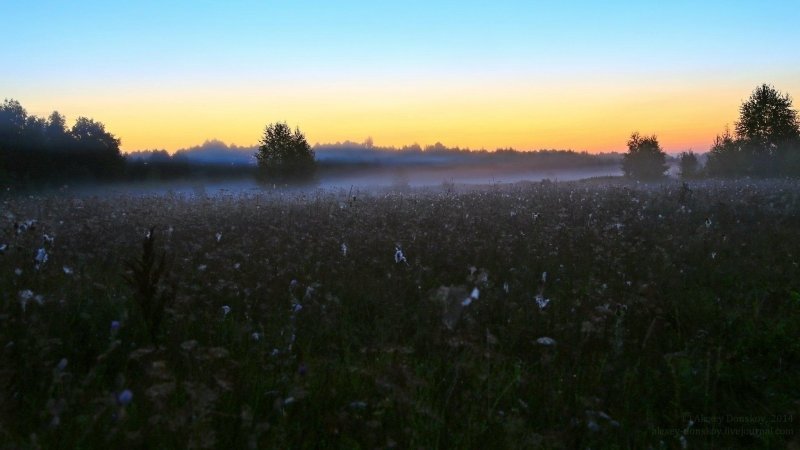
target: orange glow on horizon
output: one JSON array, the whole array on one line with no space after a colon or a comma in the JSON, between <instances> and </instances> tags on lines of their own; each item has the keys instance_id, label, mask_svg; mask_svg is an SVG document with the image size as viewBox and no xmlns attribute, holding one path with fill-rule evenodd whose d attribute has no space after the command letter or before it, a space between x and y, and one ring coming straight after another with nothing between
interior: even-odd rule
<instances>
[{"instance_id":1,"label":"orange glow on horizon","mask_svg":"<svg viewBox=\"0 0 800 450\"><path fill-rule=\"evenodd\" d=\"M361 142L370 135L376 146L428 145L439 142L451 147L491 150L510 147L520 150L565 149L594 152L625 151L625 144L632 131L656 135L667 152L689 150L704 152L726 125L733 126L742 100L746 98L755 84L748 82L711 87L707 84L660 83L657 87L631 83L572 81L568 89L548 90L547 83L513 80L503 83L496 80L463 82L431 79L392 83L386 80L369 83L342 82L318 83L310 86L287 83L269 88L244 85L226 92L204 92L198 85L122 95L99 93L93 98L67 98L66 104L50 105L46 98L18 99L32 115L47 116L54 108L66 115L70 125L80 114L104 122L107 129L121 139L123 152L148 149L165 149L169 152L201 144L208 139L218 139L230 144L249 146L257 143L266 124L280 120L301 128L311 144L347 141Z\"/></svg>"}]
</instances>

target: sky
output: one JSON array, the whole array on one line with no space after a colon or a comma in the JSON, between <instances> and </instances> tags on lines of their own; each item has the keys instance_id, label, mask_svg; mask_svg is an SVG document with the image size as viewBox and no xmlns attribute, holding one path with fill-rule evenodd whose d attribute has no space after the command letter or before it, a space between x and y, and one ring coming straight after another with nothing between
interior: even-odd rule
<instances>
[{"instance_id":1,"label":"sky","mask_svg":"<svg viewBox=\"0 0 800 450\"><path fill-rule=\"evenodd\" d=\"M591 151L623 151L632 131L656 135L666 151L706 151L716 135L736 121L739 107L757 85L768 82L797 101L800 96L800 1L533 1L279 1L34 1L0 0L0 61L0 97L17 99L31 114L46 116L55 109L66 115L70 125L79 115L99 120L122 141L122 151L162 148L172 152L214 138L236 145L256 145L266 125L279 120L300 128L312 144L371 138L379 146L440 143L468 148L570 149Z\"/></svg>"}]
</instances>

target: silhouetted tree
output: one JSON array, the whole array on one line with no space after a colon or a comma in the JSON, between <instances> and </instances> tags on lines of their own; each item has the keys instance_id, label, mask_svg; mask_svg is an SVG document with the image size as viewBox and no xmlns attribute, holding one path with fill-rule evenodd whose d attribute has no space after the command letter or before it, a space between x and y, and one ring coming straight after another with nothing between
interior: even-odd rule
<instances>
[{"instance_id":1,"label":"silhouetted tree","mask_svg":"<svg viewBox=\"0 0 800 450\"><path fill-rule=\"evenodd\" d=\"M276 122L266 127L257 152L256 157L261 175L267 180L293 181L306 180L312 177L316 167L314 152L298 128L293 133L285 122Z\"/></svg>"},{"instance_id":2,"label":"silhouetted tree","mask_svg":"<svg viewBox=\"0 0 800 450\"><path fill-rule=\"evenodd\" d=\"M682 179L694 179L698 177L700 173L700 165L697 156L694 152L688 151L690 152L682 152L679 156L679 161L680 175Z\"/></svg>"},{"instance_id":3,"label":"silhouetted tree","mask_svg":"<svg viewBox=\"0 0 800 450\"><path fill-rule=\"evenodd\" d=\"M749 99L740 106L740 118L736 125L736 133L738 138L746 142L755 152L773 154L781 145L800 138L800 123L798 123L797 112L792 107L792 100L788 94L783 94L770 85L763 84L754 90Z\"/></svg>"},{"instance_id":4,"label":"silhouetted tree","mask_svg":"<svg viewBox=\"0 0 800 450\"><path fill-rule=\"evenodd\" d=\"M71 138L67 129L66 118L57 111L54 111L48 118L45 130L47 145L51 150L57 151L66 149L70 144L70 140Z\"/></svg>"},{"instance_id":5,"label":"silhouetted tree","mask_svg":"<svg viewBox=\"0 0 800 450\"><path fill-rule=\"evenodd\" d=\"M105 130L104 124L85 117L78 117L70 132L73 142L75 156L79 158L92 176L101 179L110 179L121 175L124 167L124 160L119 150L120 140Z\"/></svg>"},{"instance_id":6,"label":"silhouetted tree","mask_svg":"<svg viewBox=\"0 0 800 450\"><path fill-rule=\"evenodd\" d=\"M716 136L708 155L705 169L708 175L714 177L732 177L743 173L745 164L744 159L744 154L741 150L741 142L737 140L731 135L730 131L727 127L723 134Z\"/></svg>"},{"instance_id":7,"label":"silhouetted tree","mask_svg":"<svg viewBox=\"0 0 800 450\"><path fill-rule=\"evenodd\" d=\"M86 118L80 118L69 131L66 127L66 119L56 111L47 119L28 114L17 100L5 100L0 107L0 177L11 183L55 183L77 178L111 179L121 174L124 162L119 149L119 140L106 131L103 124Z\"/></svg>"},{"instance_id":8,"label":"silhouetted tree","mask_svg":"<svg viewBox=\"0 0 800 450\"><path fill-rule=\"evenodd\" d=\"M763 84L755 89L747 101L743 102L740 108L740 117L735 126L736 137L732 136L727 129L723 135L717 136L709 154L706 171L713 176L732 176L751 175L755 176L800 175L800 123L798 123L797 113L792 107L792 101L788 94L782 94L769 84Z\"/></svg>"},{"instance_id":9,"label":"silhouetted tree","mask_svg":"<svg viewBox=\"0 0 800 450\"><path fill-rule=\"evenodd\" d=\"M627 144L629 150L623 157L622 168L625 176L636 179L645 180L653 180L663 177L667 169L666 160L666 155L661 148L655 135L649 136L642 136L637 132L633 132Z\"/></svg>"}]
</instances>

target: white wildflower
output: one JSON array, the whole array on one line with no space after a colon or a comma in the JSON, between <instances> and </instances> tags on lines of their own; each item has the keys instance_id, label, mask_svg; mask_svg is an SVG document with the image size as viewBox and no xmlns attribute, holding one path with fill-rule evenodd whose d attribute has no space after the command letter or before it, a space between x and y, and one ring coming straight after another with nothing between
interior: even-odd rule
<instances>
[{"instance_id":1,"label":"white wildflower","mask_svg":"<svg viewBox=\"0 0 800 450\"><path fill-rule=\"evenodd\" d=\"M39 250L38 248L35 258L35 267L37 270L43 265L46 263L49 257L45 249L44 248L40 248Z\"/></svg>"},{"instance_id":2,"label":"white wildflower","mask_svg":"<svg viewBox=\"0 0 800 450\"><path fill-rule=\"evenodd\" d=\"M197 267L197 270L202 272L206 270L208 265L202 264Z\"/></svg>"},{"instance_id":3,"label":"white wildflower","mask_svg":"<svg viewBox=\"0 0 800 450\"><path fill-rule=\"evenodd\" d=\"M4 253L7 250L8 246L8 245L4 243L5 244L0 244L0 253Z\"/></svg>"},{"instance_id":4,"label":"white wildflower","mask_svg":"<svg viewBox=\"0 0 800 450\"><path fill-rule=\"evenodd\" d=\"M22 269L18 268L15 268L14 272L16 276L21 276L23 272Z\"/></svg>"},{"instance_id":5,"label":"white wildflower","mask_svg":"<svg viewBox=\"0 0 800 450\"><path fill-rule=\"evenodd\" d=\"M292 307L292 312L296 314L297 313L303 309L303 306L299 303L294 303Z\"/></svg>"},{"instance_id":6,"label":"white wildflower","mask_svg":"<svg viewBox=\"0 0 800 450\"><path fill-rule=\"evenodd\" d=\"M226 317L231 311L231 310L230 306L226 305L222 306L223 317Z\"/></svg>"},{"instance_id":7,"label":"white wildflower","mask_svg":"<svg viewBox=\"0 0 800 450\"><path fill-rule=\"evenodd\" d=\"M550 303L550 299L544 298L542 294L538 294L535 296L535 300L540 310L544 310L549 304Z\"/></svg>"},{"instance_id":8,"label":"white wildflower","mask_svg":"<svg viewBox=\"0 0 800 450\"><path fill-rule=\"evenodd\" d=\"M217 232L215 236L218 243L220 242L222 237L222 233L221 232Z\"/></svg>"},{"instance_id":9,"label":"white wildflower","mask_svg":"<svg viewBox=\"0 0 800 450\"><path fill-rule=\"evenodd\" d=\"M394 257L396 263L404 262L404 263L408 264L407 260L402 251L399 247L396 247L396 249Z\"/></svg>"},{"instance_id":10,"label":"white wildflower","mask_svg":"<svg viewBox=\"0 0 800 450\"><path fill-rule=\"evenodd\" d=\"M508 282L504 282L503 286L503 290L504 290L506 294L508 294L510 290L510 287Z\"/></svg>"},{"instance_id":11,"label":"white wildflower","mask_svg":"<svg viewBox=\"0 0 800 450\"><path fill-rule=\"evenodd\" d=\"M72 275L73 273L73 269L67 266L63 266L62 268L63 272L67 275Z\"/></svg>"},{"instance_id":12,"label":"white wildflower","mask_svg":"<svg viewBox=\"0 0 800 450\"><path fill-rule=\"evenodd\" d=\"M240 269L241 265L240 263L235 263L233 267L236 270Z\"/></svg>"},{"instance_id":13,"label":"white wildflower","mask_svg":"<svg viewBox=\"0 0 800 450\"><path fill-rule=\"evenodd\" d=\"M710 218L706 218L705 222L705 226L708 228L710 228L712 224L712 222Z\"/></svg>"},{"instance_id":14,"label":"white wildflower","mask_svg":"<svg viewBox=\"0 0 800 450\"><path fill-rule=\"evenodd\" d=\"M541 337L536 340L537 345L538 344L544 346L554 346L556 345L556 341L552 338L548 337Z\"/></svg>"},{"instance_id":15,"label":"white wildflower","mask_svg":"<svg viewBox=\"0 0 800 450\"><path fill-rule=\"evenodd\" d=\"M30 300L34 298L34 294L31 290L27 289L25 290L19 291L18 294L19 299L22 310L25 311L26 309L27 304Z\"/></svg>"},{"instance_id":16,"label":"white wildflower","mask_svg":"<svg viewBox=\"0 0 800 450\"><path fill-rule=\"evenodd\" d=\"M545 283L547 278L547 273L545 270L542 274L541 279L542 283Z\"/></svg>"},{"instance_id":17,"label":"white wildflower","mask_svg":"<svg viewBox=\"0 0 800 450\"><path fill-rule=\"evenodd\" d=\"M469 297L468 297L461 302L462 306L467 306L471 304L473 300L478 300L479 296L479 290L476 286L472 291Z\"/></svg>"},{"instance_id":18,"label":"white wildflower","mask_svg":"<svg viewBox=\"0 0 800 450\"><path fill-rule=\"evenodd\" d=\"M251 335L251 339L254 341L260 341L261 337L261 334L257 332L253 332Z\"/></svg>"},{"instance_id":19,"label":"white wildflower","mask_svg":"<svg viewBox=\"0 0 800 450\"><path fill-rule=\"evenodd\" d=\"M295 398L291 396L284 399L283 404L285 405L289 405L295 402Z\"/></svg>"},{"instance_id":20,"label":"white wildflower","mask_svg":"<svg viewBox=\"0 0 800 450\"><path fill-rule=\"evenodd\" d=\"M345 257L347 256L348 248L346 244L347 243L342 243L341 246L341 251L343 256Z\"/></svg>"},{"instance_id":21,"label":"white wildflower","mask_svg":"<svg viewBox=\"0 0 800 450\"><path fill-rule=\"evenodd\" d=\"M54 242L54 237L51 236L47 234L44 234L43 237L44 242L52 245Z\"/></svg>"},{"instance_id":22,"label":"white wildflower","mask_svg":"<svg viewBox=\"0 0 800 450\"><path fill-rule=\"evenodd\" d=\"M717 254L717 252L712 252L711 254L711 258L714 259L716 258Z\"/></svg>"}]
</instances>

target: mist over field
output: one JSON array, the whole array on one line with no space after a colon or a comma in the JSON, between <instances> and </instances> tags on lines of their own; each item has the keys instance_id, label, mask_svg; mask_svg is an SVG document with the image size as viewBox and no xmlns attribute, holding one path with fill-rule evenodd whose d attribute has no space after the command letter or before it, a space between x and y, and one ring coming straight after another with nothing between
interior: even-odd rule
<instances>
[{"instance_id":1,"label":"mist over field","mask_svg":"<svg viewBox=\"0 0 800 450\"><path fill-rule=\"evenodd\" d=\"M332 144L316 144L314 150L318 169L314 178L299 188L303 190L326 189L346 189L440 187L449 188L460 185L483 185L515 183L521 181L568 181L588 178L621 176L621 155L616 153L594 155L564 150L542 150L534 152L520 152L504 148L489 152L445 147L440 143L422 148L417 144L400 148L373 146L369 140L363 143L347 142ZM230 146L219 140L208 140L201 145L179 150L171 155L162 150L130 152L126 157L130 164L152 171L154 167L161 167L160 175L181 166L198 173L186 179L114 184L112 191L121 193L174 192L178 193L255 192L281 187L280 183L259 183L254 178L257 147ZM78 189L84 192L94 192L90 185ZM206 172L223 171L215 176Z\"/></svg>"}]
</instances>

